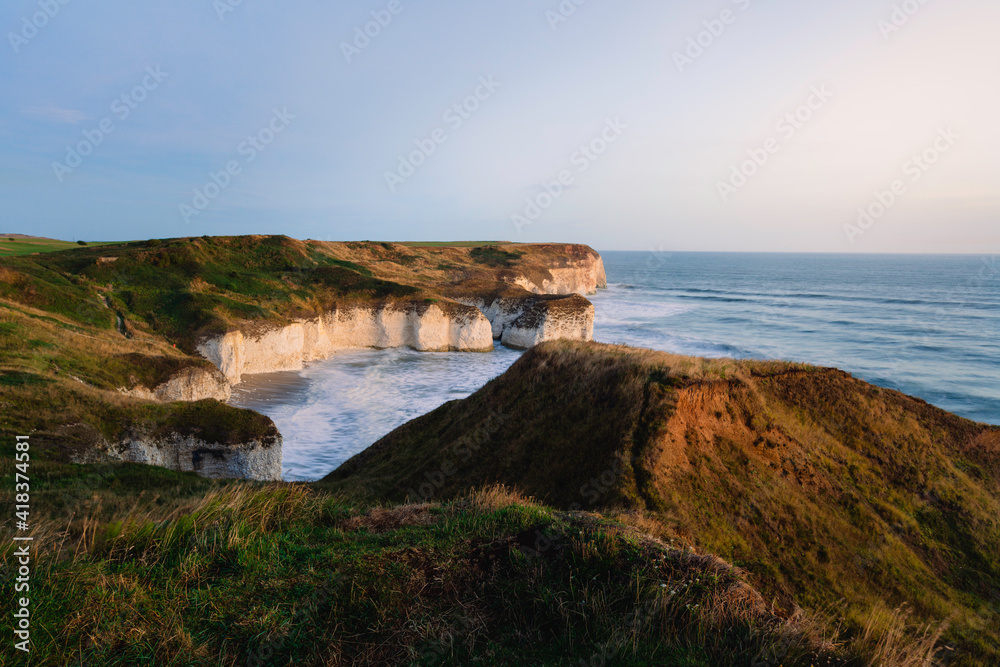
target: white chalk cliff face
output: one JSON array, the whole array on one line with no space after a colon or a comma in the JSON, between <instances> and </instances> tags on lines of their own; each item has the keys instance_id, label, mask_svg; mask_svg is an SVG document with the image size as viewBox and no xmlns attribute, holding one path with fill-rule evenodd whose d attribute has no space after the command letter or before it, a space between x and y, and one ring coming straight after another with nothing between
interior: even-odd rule
<instances>
[{"instance_id":1,"label":"white chalk cliff face","mask_svg":"<svg viewBox=\"0 0 1000 667\"><path fill-rule=\"evenodd\" d=\"M209 442L192 435L173 433L163 435L135 432L124 436L118 442L109 442L99 435L92 446L70 458L77 463L118 462L146 464L183 472L191 472L210 479L245 479L259 481L280 481L282 473L282 439L276 431L249 441L231 444Z\"/></svg>"},{"instance_id":2,"label":"white chalk cliff face","mask_svg":"<svg viewBox=\"0 0 1000 667\"><path fill-rule=\"evenodd\" d=\"M214 479L245 479L259 481L280 481L282 473L282 444L280 436L266 441L253 441L236 445L224 445L208 443L192 436L185 437L175 434L165 439L143 438L130 438L108 451L108 458L125 462L146 464L183 472L192 472L204 477Z\"/></svg>"},{"instance_id":3,"label":"white chalk cliff face","mask_svg":"<svg viewBox=\"0 0 1000 667\"><path fill-rule=\"evenodd\" d=\"M589 341L593 339L594 316L594 306L586 299L576 294L565 297L547 298L525 293L519 294L508 291L504 295L486 299L473 298L460 301L476 307L484 313L491 323L493 338L509 348L526 349L547 340L564 339Z\"/></svg>"},{"instance_id":4,"label":"white chalk cliff face","mask_svg":"<svg viewBox=\"0 0 1000 667\"><path fill-rule=\"evenodd\" d=\"M607 280L603 259L595 253L594 256L567 260L564 266L548 268L549 276L532 278L525 276L518 276L513 283L534 294L547 294L566 295L573 294L588 295L595 294L598 289L603 289L607 287Z\"/></svg>"},{"instance_id":5,"label":"white chalk cliff face","mask_svg":"<svg viewBox=\"0 0 1000 667\"><path fill-rule=\"evenodd\" d=\"M121 393L136 398L164 402L173 402L178 401L195 402L207 399L214 399L224 403L231 398L231 385L225 376L216 368L209 369L194 367L182 370L167 381L152 389L140 385L131 389L122 389Z\"/></svg>"},{"instance_id":6,"label":"white chalk cliff face","mask_svg":"<svg viewBox=\"0 0 1000 667\"><path fill-rule=\"evenodd\" d=\"M594 319L595 312L594 306L582 297L575 295L568 299L548 300L539 301L524 310L520 315L504 328L501 338L502 344L508 347L526 349L545 341L562 339L589 341L593 339Z\"/></svg>"},{"instance_id":7,"label":"white chalk cliff face","mask_svg":"<svg viewBox=\"0 0 1000 667\"><path fill-rule=\"evenodd\" d=\"M207 359L217 366L230 383L238 385L243 375L301 369L306 362L326 358L339 349L409 347L421 351L459 351L484 352L493 350L493 338L490 323L478 309L450 302L445 308L432 304L408 304L373 307L360 306L335 310L315 319L301 321L255 334L235 331L202 342L197 349Z\"/></svg>"},{"instance_id":8,"label":"white chalk cliff face","mask_svg":"<svg viewBox=\"0 0 1000 667\"><path fill-rule=\"evenodd\" d=\"M479 308L491 322L492 337L508 347L526 349L545 341L559 339L592 341L594 324L594 307L583 295L592 294L608 285L602 258L595 253L582 256L568 256L561 267L551 267L542 272L535 272L533 277L516 273L506 278L509 286L492 295L454 295L456 301Z\"/></svg>"},{"instance_id":9,"label":"white chalk cliff face","mask_svg":"<svg viewBox=\"0 0 1000 667\"><path fill-rule=\"evenodd\" d=\"M492 351L494 339L509 347L526 348L543 341L561 338L590 341L593 336L594 307L580 294L590 294L607 285L603 260L595 253L585 257L573 258L533 280L523 275L514 277L511 285L496 296L456 296L455 301L440 304L392 304L381 306L355 306L336 309L320 317L258 332L233 331L204 341L197 346L198 352L216 366L230 384L239 384L243 375L302 369L308 361L326 359L339 349L408 347L420 351ZM541 295L565 295L564 299L546 300ZM178 395L177 391L158 390L158 394Z\"/></svg>"}]
</instances>

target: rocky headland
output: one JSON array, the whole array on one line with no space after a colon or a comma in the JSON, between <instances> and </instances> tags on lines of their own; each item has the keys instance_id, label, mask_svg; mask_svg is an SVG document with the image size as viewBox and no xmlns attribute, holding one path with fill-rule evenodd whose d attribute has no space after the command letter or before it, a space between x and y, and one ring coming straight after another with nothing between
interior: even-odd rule
<instances>
[{"instance_id":1,"label":"rocky headland","mask_svg":"<svg viewBox=\"0 0 1000 667\"><path fill-rule=\"evenodd\" d=\"M124 437L117 425L101 421L105 412L141 412L144 404L176 405L202 401L217 401L221 412L243 375L295 370L345 349L407 347L421 351L488 352L499 344L525 349L548 339L592 339L594 310L585 296L607 285L601 256L587 246L559 244L449 244L332 243L275 236L170 238L0 260L0 297L13 355L6 359L15 397L26 407L41 399L39 387L85 397L105 408L88 415L77 410L29 410L22 419L44 432L54 432L69 423L82 423L105 436L86 439L87 446L71 447L73 460L115 460L146 463L209 476L268 480L280 478L280 437L221 443L204 439L197 434ZM24 347L20 335L32 335L44 352L33 356Z\"/></svg>"}]
</instances>

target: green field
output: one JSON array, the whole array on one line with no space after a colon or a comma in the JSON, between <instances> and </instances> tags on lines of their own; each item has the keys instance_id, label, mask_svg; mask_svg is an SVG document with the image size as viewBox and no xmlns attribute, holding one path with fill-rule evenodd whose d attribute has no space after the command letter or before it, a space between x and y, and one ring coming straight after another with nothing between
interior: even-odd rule
<instances>
[{"instance_id":1,"label":"green field","mask_svg":"<svg viewBox=\"0 0 1000 667\"><path fill-rule=\"evenodd\" d=\"M20 237L0 236L0 257L18 256L52 252L81 247L77 242L43 238L39 237ZM124 242L86 242L87 246L117 245Z\"/></svg>"},{"instance_id":2,"label":"green field","mask_svg":"<svg viewBox=\"0 0 1000 667\"><path fill-rule=\"evenodd\" d=\"M472 248L488 246L505 245L510 245L510 242L502 241L460 241L458 242L403 242L399 244L410 247L453 247Z\"/></svg>"}]
</instances>

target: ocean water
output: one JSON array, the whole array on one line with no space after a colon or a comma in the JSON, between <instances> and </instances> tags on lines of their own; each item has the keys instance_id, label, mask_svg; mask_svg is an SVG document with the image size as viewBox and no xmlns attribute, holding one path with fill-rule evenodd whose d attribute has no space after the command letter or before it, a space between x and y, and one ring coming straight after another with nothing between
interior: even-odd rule
<instances>
[{"instance_id":1,"label":"ocean water","mask_svg":"<svg viewBox=\"0 0 1000 667\"><path fill-rule=\"evenodd\" d=\"M591 298L596 308L595 339L697 356L785 359L841 368L870 382L918 396L937 406L978 421L1000 425L1000 259L988 256L836 255L603 252L610 287ZM509 367L521 353L498 346L493 353L419 353L408 350L342 352L301 372L250 377L234 391L233 403L271 415L285 438L285 478L292 481L317 479L398 426L445 403L466 396Z\"/></svg>"},{"instance_id":2,"label":"ocean water","mask_svg":"<svg viewBox=\"0 0 1000 667\"><path fill-rule=\"evenodd\" d=\"M428 353L404 349L343 351L326 360L311 364L301 372L284 372L244 377L244 381L234 389L231 404L256 410L271 417L284 437L283 477L287 481L315 480L323 477L349 458L404 423L429 412L449 401L466 397L508 368L522 353L497 345L493 353Z\"/></svg>"}]
</instances>

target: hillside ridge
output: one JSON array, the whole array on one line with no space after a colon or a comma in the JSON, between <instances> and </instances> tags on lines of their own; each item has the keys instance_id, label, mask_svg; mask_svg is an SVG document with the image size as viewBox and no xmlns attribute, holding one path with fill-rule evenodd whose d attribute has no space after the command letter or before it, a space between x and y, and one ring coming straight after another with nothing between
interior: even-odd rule
<instances>
[{"instance_id":1,"label":"hillside ridge","mask_svg":"<svg viewBox=\"0 0 1000 667\"><path fill-rule=\"evenodd\" d=\"M966 420L896 391L872 386L842 371L781 362L706 360L596 343L553 341L534 347L502 375L465 400L454 401L403 426L342 465L319 484L321 488L374 501L441 501L487 484L504 484L560 509L648 512L665 531L749 570L754 584L789 612L797 606L815 610L850 599L849 623L858 624L879 602L905 603L926 622L952 622L947 639L984 660L997 660L1000 584L1000 429Z\"/></svg>"}]
</instances>

